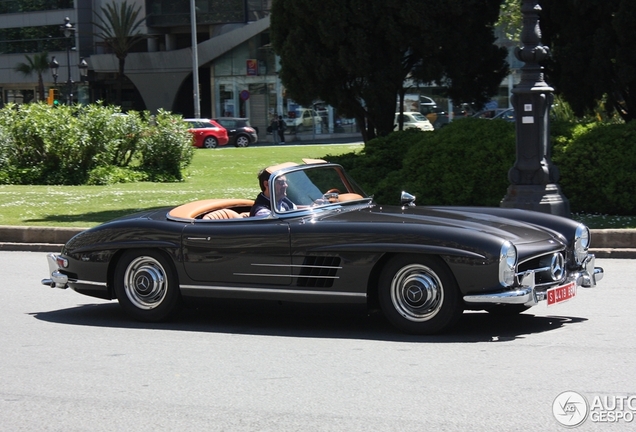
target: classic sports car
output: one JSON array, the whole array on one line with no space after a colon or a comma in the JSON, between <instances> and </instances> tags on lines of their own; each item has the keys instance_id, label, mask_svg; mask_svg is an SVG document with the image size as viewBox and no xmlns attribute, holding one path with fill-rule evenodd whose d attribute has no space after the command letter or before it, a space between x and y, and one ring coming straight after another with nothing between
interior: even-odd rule
<instances>
[{"instance_id":1,"label":"classic sports car","mask_svg":"<svg viewBox=\"0 0 636 432\"><path fill-rule=\"evenodd\" d=\"M160 210L151 210L117 219L87 230L70 239L59 254L48 255L51 277L41 282L49 287L71 288L80 293L104 299L117 299L129 316L142 321L158 321L170 318L185 301L203 297L311 302L353 302L381 308L390 322L405 333L430 334L448 330L466 309L487 310L494 313L518 313L544 300L549 306L575 297L578 287L594 287L604 271L595 266L595 257L589 253L590 233L587 227L570 219L542 213L515 209L456 207L415 207L411 195L403 193L403 206L380 206L364 193L339 165L308 159L304 164L288 163L268 168L272 203L277 203L285 196L295 204L285 211L273 204L269 216L249 217L252 199L209 199Z\"/></svg>"}]
</instances>

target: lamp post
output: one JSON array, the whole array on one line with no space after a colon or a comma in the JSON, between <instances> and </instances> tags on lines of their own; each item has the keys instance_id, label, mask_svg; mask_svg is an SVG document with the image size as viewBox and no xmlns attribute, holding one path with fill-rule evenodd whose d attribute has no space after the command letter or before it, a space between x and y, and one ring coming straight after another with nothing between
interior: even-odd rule
<instances>
[{"instance_id":1,"label":"lamp post","mask_svg":"<svg viewBox=\"0 0 636 432\"><path fill-rule=\"evenodd\" d=\"M512 90L512 104L515 110L516 134L516 160L508 175L511 184L508 188L506 196L501 201L501 207L534 210L568 217L570 213L568 200L562 193L558 184L559 176L558 168L552 164L550 157L549 112L553 99L553 89L544 80L543 67L539 64L549 57L549 49L541 45L541 34L538 14L541 9L537 0L523 0L521 8L523 23L521 38L524 47L515 49L515 56L525 64L521 69L521 80Z\"/></svg>"},{"instance_id":2,"label":"lamp post","mask_svg":"<svg viewBox=\"0 0 636 432\"><path fill-rule=\"evenodd\" d=\"M67 38L67 70L68 74L67 85L67 104L71 105L73 96L72 91L73 81L71 77L70 58L70 53L72 41L72 37L74 36L76 30L70 22L70 18L66 17L64 20L64 24L59 27L64 37Z\"/></svg>"}]
</instances>

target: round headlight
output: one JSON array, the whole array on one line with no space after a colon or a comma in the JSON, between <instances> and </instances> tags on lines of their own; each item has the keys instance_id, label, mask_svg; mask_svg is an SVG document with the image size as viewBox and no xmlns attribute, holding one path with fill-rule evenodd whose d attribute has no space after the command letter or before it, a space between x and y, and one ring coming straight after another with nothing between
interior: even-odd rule
<instances>
[{"instance_id":1,"label":"round headlight","mask_svg":"<svg viewBox=\"0 0 636 432\"><path fill-rule=\"evenodd\" d=\"M517 252L515 246L507 241L502 244L499 260L499 281L504 286L509 286L513 285L515 281L517 258Z\"/></svg>"},{"instance_id":2,"label":"round headlight","mask_svg":"<svg viewBox=\"0 0 636 432\"><path fill-rule=\"evenodd\" d=\"M584 224L579 224L575 232L574 243L574 247L573 245L575 259L577 264L581 264L585 260L590 243L590 231Z\"/></svg>"}]
</instances>

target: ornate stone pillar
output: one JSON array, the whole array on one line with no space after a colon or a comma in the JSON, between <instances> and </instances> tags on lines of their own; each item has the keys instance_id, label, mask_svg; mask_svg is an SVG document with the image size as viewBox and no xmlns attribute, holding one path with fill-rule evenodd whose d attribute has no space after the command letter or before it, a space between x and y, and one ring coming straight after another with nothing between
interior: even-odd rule
<instances>
[{"instance_id":1,"label":"ornate stone pillar","mask_svg":"<svg viewBox=\"0 0 636 432\"><path fill-rule=\"evenodd\" d=\"M510 183L506 195L501 202L501 207L527 209L569 217L570 213L568 200L562 193L558 184L559 176L558 168L550 161L549 111L553 101L553 89L544 80L543 67L539 64L550 56L549 49L541 45L541 36L538 13L541 9L536 0L523 0L521 11L523 15L523 23L521 41L524 46L515 48L515 56L525 64L521 69L521 80L512 90L512 102L516 118L516 160L508 175Z\"/></svg>"}]
</instances>

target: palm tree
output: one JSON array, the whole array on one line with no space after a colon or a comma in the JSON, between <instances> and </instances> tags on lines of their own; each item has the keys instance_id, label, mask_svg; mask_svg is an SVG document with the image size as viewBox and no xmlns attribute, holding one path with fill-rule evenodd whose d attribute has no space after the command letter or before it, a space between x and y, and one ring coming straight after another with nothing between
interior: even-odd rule
<instances>
[{"instance_id":1,"label":"palm tree","mask_svg":"<svg viewBox=\"0 0 636 432\"><path fill-rule=\"evenodd\" d=\"M114 1L101 8L102 16L98 16L100 22L92 23L102 31L97 35L102 38L119 60L117 95L116 103L121 106L122 98L122 91L124 76L125 60L128 53L135 44L144 38L138 28L145 19L145 17L138 19L141 9L141 5L136 9L125 0L117 6Z\"/></svg>"},{"instance_id":2,"label":"palm tree","mask_svg":"<svg viewBox=\"0 0 636 432\"><path fill-rule=\"evenodd\" d=\"M25 55L27 62L25 63L21 62L16 65L15 71L23 74L26 76L30 76L34 73L36 73L38 77L38 90L39 100L41 101L45 99L44 94L44 86L42 74L49 69L48 52L43 52L39 54L34 54L32 59L29 55Z\"/></svg>"}]
</instances>

